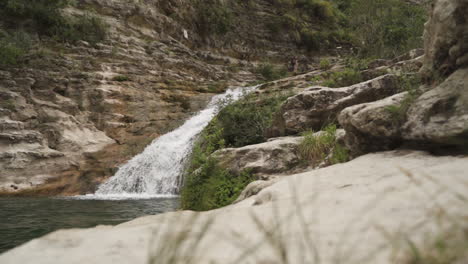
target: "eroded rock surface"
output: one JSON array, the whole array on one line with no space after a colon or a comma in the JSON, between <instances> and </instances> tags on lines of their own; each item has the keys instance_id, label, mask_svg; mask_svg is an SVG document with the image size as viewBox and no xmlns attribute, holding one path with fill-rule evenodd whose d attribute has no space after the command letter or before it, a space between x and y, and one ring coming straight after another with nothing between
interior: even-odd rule
<instances>
[{"instance_id":1,"label":"eroded rock surface","mask_svg":"<svg viewBox=\"0 0 468 264\"><path fill-rule=\"evenodd\" d=\"M438 0L433 3L433 8L430 19L426 24L424 36L425 52L424 64L422 71L427 78L434 79L447 76L453 72L458 68L468 65L468 0Z\"/></svg>"},{"instance_id":2,"label":"eroded rock surface","mask_svg":"<svg viewBox=\"0 0 468 264\"><path fill-rule=\"evenodd\" d=\"M429 143L429 144L452 145L468 145L468 68L458 70L437 87L421 95L412 105L407 114L408 120L404 126L403 135L405 139Z\"/></svg>"},{"instance_id":3,"label":"eroded rock surface","mask_svg":"<svg viewBox=\"0 0 468 264\"><path fill-rule=\"evenodd\" d=\"M271 175L284 173L293 170L300 162L300 158L297 152L297 148L304 137L284 137L272 139L267 142L238 148L228 148L222 149L214 153L213 156L218 160L220 165L230 170L232 173L237 174L244 170L248 170L261 178L269 178Z\"/></svg>"},{"instance_id":4,"label":"eroded rock surface","mask_svg":"<svg viewBox=\"0 0 468 264\"><path fill-rule=\"evenodd\" d=\"M297 134L311 129L315 130L319 130L329 123L336 120L339 113L345 108L354 105L377 100L393 95L398 91L397 77L394 75L384 75L368 81L351 86L341 88L311 87L295 96L289 98L283 105L280 111L276 116L272 126L266 134L271 137Z\"/></svg>"},{"instance_id":5,"label":"eroded rock surface","mask_svg":"<svg viewBox=\"0 0 468 264\"><path fill-rule=\"evenodd\" d=\"M399 113L401 110L401 105L409 93L405 92L374 102L361 104L349 107L343 110L339 116L338 120L346 132L344 139L346 146L350 149L353 156L356 156L371 152L393 149L397 147L402 142L401 133L401 122L404 117L404 113Z\"/></svg>"}]
</instances>

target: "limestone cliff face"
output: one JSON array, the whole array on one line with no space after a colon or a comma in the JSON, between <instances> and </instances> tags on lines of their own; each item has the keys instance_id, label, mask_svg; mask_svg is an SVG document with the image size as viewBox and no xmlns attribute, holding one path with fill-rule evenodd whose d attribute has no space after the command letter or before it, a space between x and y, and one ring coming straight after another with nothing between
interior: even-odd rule
<instances>
[{"instance_id":1,"label":"limestone cliff face","mask_svg":"<svg viewBox=\"0 0 468 264\"><path fill-rule=\"evenodd\" d=\"M222 91L229 85L243 85L258 78L249 71L253 65L241 54L253 52L250 48L262 41L263 52L286 50L293 53L296 48L294 43L286 41L268 42L267 35L262 33L248 34L247 30L240 32L231 32L225 36L201 34L200 26L195 23L197 14L191 1L152 1L138 2L114 0L84 0L63 12L78 14L93 11L108 25L108 39L101 44L93 45L83 41L74 45L57 43L45 40L42 54L28 57L28 64L20 67L5 67L0 70L0 190L9 192L48 183L42 194L69 193L81 193L90 191L103 179L111 175L117 166L140 151L154 138L176 127L194 112L202 108L213 93ZM252 32L264 32L252 20L243 26L255 25ZM233 37L237 34L249 36L243 39ZM237 5L235 10L245 9L244 5ZM260 19L261 15L254 15L254 19ZM288 53L278 53L284 58ZM225 56L232 53L236 58ZM264 8L262 3L256 8Z\"/></svg>"}]
</instances>

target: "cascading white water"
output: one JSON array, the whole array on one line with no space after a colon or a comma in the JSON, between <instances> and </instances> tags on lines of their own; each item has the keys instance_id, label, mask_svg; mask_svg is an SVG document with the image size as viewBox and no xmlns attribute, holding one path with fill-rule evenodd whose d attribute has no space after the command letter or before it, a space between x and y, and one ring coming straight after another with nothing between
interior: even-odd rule
<instances>
[{"instance_id":1,"label":"cascading white water","mask_svg":"<svg viewBox=\"0 0 468 264\"><path fill-rule=\"evenodd\" d=\"M139 196L145 197L152 196L165 196L176 195L178 190L180 180L187 158L190 154L194 143L199 134L215 116L219 109L219 105L224 101L235 101L245 94L255 89L255 87L250 87L246 88L238 88L230 89L223 94L217 95L213 97L207 108L203 110L188 120L179 128L154 140L144 151L133 158L120 168L117 173L106 182L100 185L96 193L93 197L97 198L114 197L124 197L135 198Z\"/></svg>"}]
</instances>

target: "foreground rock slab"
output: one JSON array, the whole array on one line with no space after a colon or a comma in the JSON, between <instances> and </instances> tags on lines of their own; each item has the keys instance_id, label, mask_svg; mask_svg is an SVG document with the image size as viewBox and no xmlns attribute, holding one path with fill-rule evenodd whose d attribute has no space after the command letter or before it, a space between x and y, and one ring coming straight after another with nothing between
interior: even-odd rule
<instances>
[{"instance_id":1,"label":"foreground rock slab","mask_svg":"<svg viewBox=\"0 0 468 264\"><path fill-rule=\"evenodd\" d=\"M190 259L192 263L281 263L280 254L284 248L289 263L314 263L318 259L323 263L395 263L394 253L403 252L408 238L418 244L427 230L431 230L434 235L442 226L435 224L437 215L438 222L444 223L444 215L450 215L451 219L460 219L462 213L465 217L468 213L466 202L459 199L460 195L465 196L468 192L466 173L468 169L468 157L435 157L423 152L399 150L362 156L350 162L290 176L262 190L258 194L232 206L199 214L186 211L144 217L116 226L100 226L88 229L61 230L31 241L0 256L0 264L33 263L37 264L88 263L112 264L127 263L151 263L166 264L171 256L177 256L176 263L187 263L184 258ZM273 240L265 238L268 232L274 234ZM394 252L398 244L400 251Z\"/></svg>"}]
</instances>

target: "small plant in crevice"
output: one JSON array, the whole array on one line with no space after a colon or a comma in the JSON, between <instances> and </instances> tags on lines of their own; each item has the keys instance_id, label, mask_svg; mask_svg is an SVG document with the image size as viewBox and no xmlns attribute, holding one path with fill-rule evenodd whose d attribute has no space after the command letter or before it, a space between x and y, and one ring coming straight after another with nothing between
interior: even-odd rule
<instances>
[{"instance_id":1,"label":"small plant in crevice","mask_svg":"<svg viewBox=\"0 0 468 264\"><path fill-rule=\"evenodd\" d=\"M408 92L402 102L398 105L394 105L386 107L386 110L391 114L393 118L396 123L401 124L406 121L406 116L408 111L411 106L421 93L422 92L418 89L422 82L420 77L416 75L417 76L403 76L399 78L399 86L401 92Z\"/></svg>"},{"instance_id":2,"label":"small plant in crevice","mask_svg":"<svg viewBox=\"0 0 468 264\"><path fill-rule=\"evenodd\" d=\"M115 76L111 79L114 81L119 82L123 82L130 81L130 78L128 76L122 75L117 75L119 76Z\"/></svg>"},{"instance_id":3,"label":"small plant in crevice","mask_svg":"<svg viewBox=\"0 0 468 264\"><path fill-rule=\"evenodd\" d=\"M316 166L325 161L330 164L335 164L345 162L349 160L348 150L336 142L336 132L337 128L335 124L330 124L318 133L314 133L314 131L308 131L303 134L304 139L300 144L297 149L299 157L305 162L314 166Z\"/></svg>"}]
</instances>

